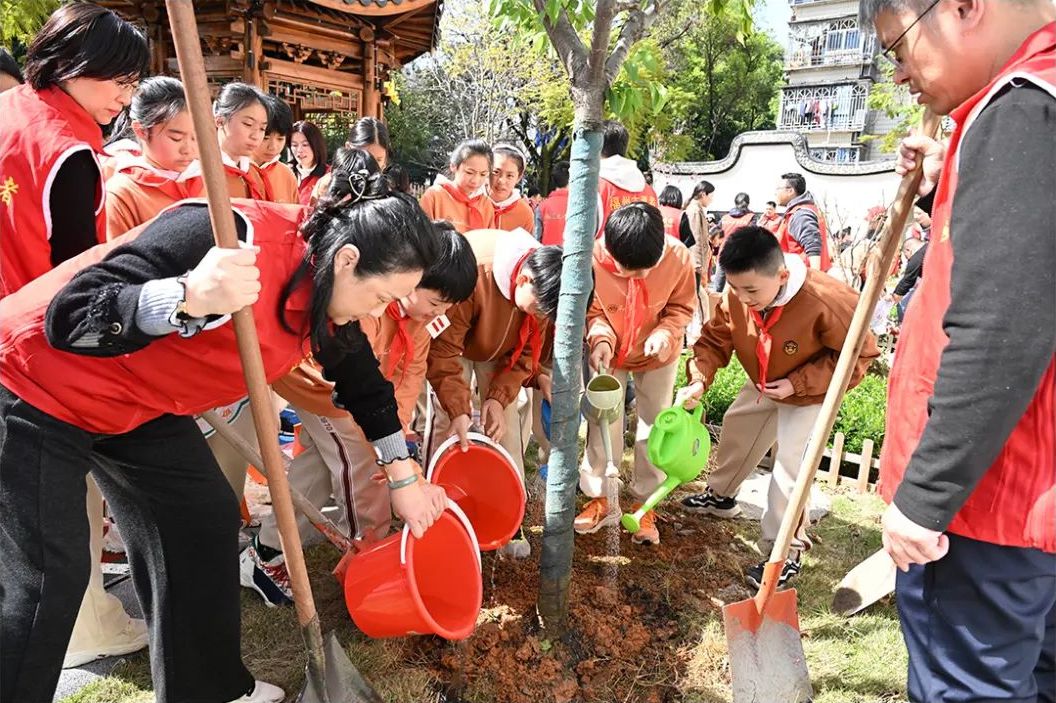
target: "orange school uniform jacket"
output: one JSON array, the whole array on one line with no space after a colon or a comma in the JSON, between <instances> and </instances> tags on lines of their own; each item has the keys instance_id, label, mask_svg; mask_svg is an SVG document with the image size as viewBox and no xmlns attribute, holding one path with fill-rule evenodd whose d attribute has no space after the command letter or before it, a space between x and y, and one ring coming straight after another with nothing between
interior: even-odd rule
<instances>
[{"instance_id":1,"label":"orange school uniform jacket","mask_svg":"<svg viewBox=\"0 0 1056 703\"><path fill-rule=\"evenodd\" d=\"M647 371L669 365L681 352L685 330L691 319L696 303L696 284L690 252L682 243L665 235L663 253L657 265L645 278L634 281L615 274L603 263L611 258L604 246L604 238L595 241L593 263L595 282L594 298L587 314L587 341L591 351L601 342L608 342L613 350L614 367L631 371ZM669 347L660 357L644 355L645 340L658 329L668 334ZM629 290L633 286L644 287L644 296ZM634 306L640 306L638 314L634 310Z\"/></svg>"},{"instance_id":2,"label":"orange school uniform jacket","mask_svg":"<svg viewBox=\"0 0 1056 703\"><path fill-rule=\"evenodd\" d=\"M520 192L516 190L510 198L500 203L492 201L495 213L495 228L508 231L520 228L529 233L534 232L535 213L528 201L520 196Z\"/></svg>"},{"instance_id":3,"label":"orange school uniform jacket","mask_svg":"<svg viewBox=\"0 0 1056 703\"><path fill-rule=\"evenodd\" d=\"M130 154L114 158L113 167L116 171L106 184L106 237L111 240L152 219L161 212L180 200L203 196L204 187L196 161L181 174L161 171L150 166L145 159Z\"/></svg>"},{"instance_id":4,"label":"orange school uniform jacket","mask_svg":"<svg viewBox=\"0 0 1056 703\"><path fill-rule=\"evenodd\" d=\"M271 192L270 185L263 177L258 167L247 157L242 157L236 162L225 153L221 152L230 198L238 198L271 201L273 197Z\"/></svg>"},{"instance_id":5,"label":"orange school uniform jacket","mask_svg":"<svg viewBox=\"0 0 1056 703\"><path fill-rule=\"evenodd\" d=\"M261 165L258 168L263 179L267 182L272 202L295 204L300 204L297 178L292 169L277 159Z\"/></svg>"},{"instance_id":6,"label":"orange school uniform jacket","mask_svg":"<svg viewBox=\"0 0 1056 703\"><path fill-rule=\"evenodd\" d=\"M484 192L471 198L461 193L446 179L440 180L438 177L438 182L428 188L421 197L420 205L426 214L433 220L445 220L451 223L457 231L464 234L471 230L495 228L495 212L491 200Z\"/></svg>"},{"instance_id":7,"label":"orange school uniform jacket","mask_svg":"<svg viewBox=\"0 0 1056 703\"><path fill-rule=\"evenodd\" d=\"M785 259L791 276L775 305L783 307L781 316L769 331L771 340L766 377L769 382L786 377L794 386L794 394L779 402L800 406L821 403L827 390L859 296L849 286L829 275L807 267L798 256L786 254ZM727 288L713 316L694 345L688 371L690 378L710 386L718 369L728 364L734 352L753 383L759 383L757 348L760 332L748 308ZM872 361L879 356L875 337L868 333L848 388L856 386L862 379Z\"/></svg>"},{"instance_id":8,"label":"orange school uniform jacket","mask_svg":"<svg viewBox=\"0 0 1056 703\"><path fill-rule=\"evenodd\" d=\"M429 353L427 377L446 412L453 418L471 412L471 391L463 378L460 357L476 362L497 361L498 367L488 393L488 399L495 399L505 407L516 398L520 388L534 379L539 369L534 369L531 339L515 360L513 355L526 328L526 316L512 301L511 281L515 278L525 255L541 245L526 232L507 232L491 229L470 231L465 234L478 263L478 276L476 286L470 298L450 308L447 314L451 325L433 341ZM548 321L540 321L538 359L546 360L552 339L552 327Z\"/></svg>"}]
</instances>

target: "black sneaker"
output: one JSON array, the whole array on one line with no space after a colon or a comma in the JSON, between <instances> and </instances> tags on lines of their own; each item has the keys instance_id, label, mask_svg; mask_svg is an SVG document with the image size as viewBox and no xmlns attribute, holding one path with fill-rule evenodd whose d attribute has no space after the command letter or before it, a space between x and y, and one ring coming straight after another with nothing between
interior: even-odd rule
<instances>
[{"instance_id":1,"label":"black sneaker","mask_svg":"<svg viewBox=\"0 0 1056 703\"><path fill-rule=\"evenodd\" d=\"M801 562L797 559L788 558L784 564L777 585L778 588L783 588L795 576L801 571ZM767 563L763 561L747 570L745 574L746 581L748 585L755 589L761 588L764 569Z\"/></svg>"},{"instance_id":2,"label":"black sneaker","mask_svg":"<svg viewBox=\"0 0 1056 703\"><path fill-rule=\"evenodd\" d=\"M689 512L708 514L725 518L733 518L739 516L742 511L735 498L720 496L712 492L710 488L703 493L691 495L683 499L681 503L684 509Z\"/></svg>"}]
</instances>

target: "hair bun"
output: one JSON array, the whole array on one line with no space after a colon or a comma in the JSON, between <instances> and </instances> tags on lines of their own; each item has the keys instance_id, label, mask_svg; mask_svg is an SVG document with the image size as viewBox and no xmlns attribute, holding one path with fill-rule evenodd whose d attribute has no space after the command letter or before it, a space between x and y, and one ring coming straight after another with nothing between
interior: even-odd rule
<instances>
[{"instance_id":1,"label":"hair bun","mask_svg":"<svg viewBox=\"0 0 1056 703\"><path fill-rule=\"evenodd\" d=\"M350 205L365 200L381 198L389 195L388 185L374 159L366 151L355 148L340 148L334 157L329 194L332 199L343 201L343 205Z\"/></svg>"}]
</instances>

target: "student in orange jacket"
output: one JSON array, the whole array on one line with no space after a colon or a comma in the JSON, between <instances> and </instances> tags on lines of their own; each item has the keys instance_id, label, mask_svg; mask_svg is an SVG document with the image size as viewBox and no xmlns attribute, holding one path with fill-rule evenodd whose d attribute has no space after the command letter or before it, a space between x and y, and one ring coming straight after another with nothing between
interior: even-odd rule
<instances>
[{"instance_id":1,"label":"student in orange jacket","mask_svg":"<svg viewBox=\"0 0 1056 703\"><path fill-rule=\"evenodd\" d=\"M384 538L390 531L392 508L387 487L375 478L378 470L376 452L350 414L333 406L333 383L324 379L319 366L303 364L273 385L274 390L290 402L302 423L301 441L306 449L292 460L289 472L290 484L321 509L334 496L339 512L337 523L352 539L371 542ZM425 385L426 363L431 341L446 322L445 311L472 295L477 276L477 265L467 241L446 223L435 223L438 254L411 296L390 302L382 315L362 318L359 323L371 345L383 373L394 387L398 412L405 432L409 431L418 397ZM240 583L256 591L269 606L292 603L292 594L273 514L262 519L260 532L240 557ZM302 513L297 515L301 537L314 535L314 529Z\"/></svg>"},{"instance_id":2,"label":"student in orange jacket","mask_svg":"<svg viewBox=\"0 0 1056 703\"><path fill-rule=\"evenodd\" d=\"M124 128L115 133L115 140L132 137L138 145L139 155L126 151L113 158L114 175L106 182L106 205L107 239L111 240L146 222L179 200L200 196L203 188L198 163L198 149L182 84L176 78L157 76L143 80L131 102Z\"/></svg>"},{"instance_id":3,"label":"student in orange jacket","mask_svg":"<svg viewBox=\"0 0 1056 703\"><path fill-rule=\"evenodd\" d=\"M424 192L420 201L422 208L431 219L449 221L461 234L471 230L495 228L495 209L485 190L492 172L493 154L490 145L480 140L467 140L458 145L452 153L449 165L450 178L438 173L435 183Z\"/></svg>"},{"instance_id":4,"label":"student in orange jacket","mask_svg":"<svg viewBox=\"0 0 1056 703\"><path fill-rule=\"evenodd\" d=\"M625 384L632 375L636 391L638 417L631 491L640 501L652 493L664 477L647 459L646 444L654 417L671 403L684 334L695 308L695 278L690 253L682 243L666 235L662 215L656 207L643 203L634 203L615 210L607 221L603 238L595 243L593 261L596 294L587 314L587 340L590 364L595 371L612 373ZM581 469L580 488L591 499L577 518L574 527L580 534L591 533L618 519L618 513L610 514L605 492L605 461L602 438L594 426L588 426L587 449ZM659 544L654 512L648 512L631 540L639 544ZM613 447L622 447L623 414L609 426Z\"/></svg>"},{"instance_id":5,"label":"student in orange jacket","mask_svg":"<svg viewBox=\"0 0 1056 703\"><path fill-rule=\"evenodd\" d=\"M280 160L288 143L293 127L293 114L288 104L277 96L266 94L265 98L268 114L268 122L264 137L254 153L253 159L262 177L266 181L272 202L295 204L299 203L297 178L290 167Z\"/></svg>"},{"instance_id":6,"label":"student in orange jacket","mask_svg":"<svg viewBox=\"0 0 1056 703\"><path fill-rule=\"evenodd\" d=\"M269 119L266 95L257 88L244 83L232 82L223 86L213 105L213 109L222 158L227 178L229 193L232 198L251 198L257 200L272 200L270 185L264 178L254 162L253 157L264 138Z\"/></svg>"},{"instance_id":7,"label":"student in orange jacket","mask_svg":"<svg viewBox=\"0 0 1056 703\"><path fill-rule=\"evenodd\" d=\"M465 233L478 263L478 280L472 296L447 312L451 325L433 341L429 355L427 377L441 407L434 408L432 428L427 430L434 443L454 433L466 445L473 414L471 376L476 375L481 424L486 434L507 449L523 478L524 437L520 429L518 397L523 386L537 386L549 398L551 380L542 367L552 341L562 265L560 247L542 246L524 231L477 230ZM528 542L521 536L502 549L512 557L528 556Z\"/></svg>"},{"instance_id":8,"label":"student in orange jacket","mask_svg":"<svg viewBox=\"0 0 1056 703\"><path fill-rule=\"evenodd\" d=\"M493 147L494 163L489 182L489 193L495 214L495 228L510 231L519 227L527 232L532 232L534 228L535 212L526 198L522 197L520 190L516 187L523 177L525 168L525 158L518 148L505 144L500 144Z\"/></svg>"},{"instance_id":9,"label":"student in orange jacket","mask_svg":"<svg viewBox=\"0 0 1056 703\"><path fill-rule=\"evenodd\" d=\"M750 225L734 232L726 241L719 258L729 284L714 315L695 344L688 372L691 382L679 392L678 402L695 405L734 353L750 378L724 416L714 469L709 476L707 492L685 498L682 503L686 510L733 518L741 512L735 497L740 487L776 440L778 447L761 528L760 548L765 554L773 544L796 479L802 455L829 384L857 302L857 294L839 280L806 265L798 255L783 253L776 238L765 228ZM779 579L782 585L800 571L800 553L811 545L801 524ZM859 384L879 350L871 333L865 341L849 387ZM764 561L746 571L748 583L758 589Z\"/></svg>"}]
</instances>

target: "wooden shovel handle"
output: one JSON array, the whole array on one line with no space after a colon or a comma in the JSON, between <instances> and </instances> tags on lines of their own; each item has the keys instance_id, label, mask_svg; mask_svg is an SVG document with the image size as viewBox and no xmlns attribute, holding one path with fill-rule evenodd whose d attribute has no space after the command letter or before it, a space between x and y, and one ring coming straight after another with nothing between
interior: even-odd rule
<instances>
[{"instance_id":1,"label":"wooden shovel handle","mask_svg":"<svg viewBox=\"0 0 1056 703\"><path fill-rule=\"evenodd\" d=\"M318 622L278 439L278 424L267 382L252 311L248 306L232 316L255 427L269 480L269 485L299 622L303 626ZM183 84L196 135L211 222L218 247L239 248L220 151L192 0L166 0L166 6Z\"/></svg>"},{"instance_id":2,"label":"wooden shovel handle","mask_svg":"<svg viewBox=\"0 0 1056 703\"><path fill-rule=\"evenodd\" d=\"M878 259L874 259L856 307L830 383L814 425L799 468L798 476L769 559L771 564L784 562L787 558L793 536L800 522L813 481L843 398L866 337L873 312L886 280L886 275L901 244L901 238L923 176L922 163L902 178L877 247ZM774 582L781 572L778 568L764 569L764 578L756 598L756 605L761 613L775 588ZM928 136L935 136L941 119L929 110L924 113L919 133Z\"/></svg>"}]
</instances>

